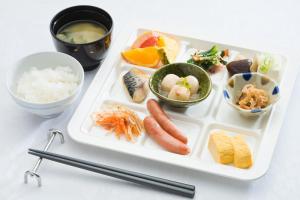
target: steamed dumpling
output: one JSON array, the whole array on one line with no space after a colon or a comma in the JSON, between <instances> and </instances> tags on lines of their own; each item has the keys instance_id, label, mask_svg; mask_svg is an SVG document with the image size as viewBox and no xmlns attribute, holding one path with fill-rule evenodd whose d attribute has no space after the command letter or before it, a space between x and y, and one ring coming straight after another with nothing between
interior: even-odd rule
<instances>
[{"instance_id":1,"label":"steamed dumpling","mask_svg":"<svg viewBox=\"0 0 300 200\"><path fill-rule=\"evenodd\" d=\"M179 80L180 79L177 75L173 74L169 74L167 75L166 75L163 79L161 83L161 89L168 92L174 87Z\"/></svg>"},{"instance_id":2,"label":"steamed dumpling","mask_svg":"<svg viewBox=\"0 0 300 200\"><path fill-rule=\"evenodd\" d=\"M197 92L199 88L199 83L197 78L191 75L190 75L186 77L186 79L190 87L190 90L192 94L198 93Z\"/></svg>"},{"instance_id":3,"label":"steamed dumpling","mask_svg":"<svg viewBox=\"0 0 300 200\"><path fill-rule=\"evenodd\" d=\"M168 98L176 100L187 101L189 100L190 96L191 93L189 89L183 86L178 85L174 85L171 90L169 94L168 93Z\"/></svg>"}]
</instances>

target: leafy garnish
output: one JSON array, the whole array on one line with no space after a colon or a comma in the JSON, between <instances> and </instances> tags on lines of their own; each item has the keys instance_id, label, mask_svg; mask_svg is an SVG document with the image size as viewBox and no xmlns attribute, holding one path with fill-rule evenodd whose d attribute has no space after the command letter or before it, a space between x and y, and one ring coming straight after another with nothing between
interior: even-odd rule
<instances>
[{"instance_id":1,"label":"leafy garnish","mask_svg":"<svg viewBox=\"0 0 300 200\"><path fill-rule=\"evenodd\" d=\"M265 55L265 56L262 63L259 67L259 70L263 73L267 73L270 69L273 63L272 57L269 55Z\"/></svg>"},{"instance_id":2,"label":"leafy garnish","mask_svg":"<svg viewBox=\"0 0 300 200\"><path fill-rule=\"evenodd\" d=\"M75 43L75 41L73 37L71 38L70 39L70 43Z\"/></svg>"},{"instance_id":3,"label":"leafy garnish","mask_svg":"<svg viewBox=\"0 0 300 200\"><path fill-rule=\"evenodd\" d=\"M191 85L189 84L187 78L185 77L181 77L180 80L175 84L188 88L186 89L191 89Z\"/></svg>"},{"instance_id":4,"label":"leafy garnish","mask_svg":"<svg viewBox=\"0 0 300 200\"><path fill-rule=\"evenodd\" d=\"M211 49L200 53L202 56L215 56L218 52L218 48L215 44Z\"/></svg>"},{"instance_id":5,"label":"leafy garnish","mask_svg":"<svg viewBox=\"0 0 300 200\"><path fill-rule=\"evenodd\" d=\"M199 66L208 71L212 66L222 64L226 64L226 60L225 62L220 55L220 53L217 46L215 44L212 48L206 51L199 51L192 55L191 54L191 58L187 61L187 63L191 63Z\"/></svg>"}]
</instances>

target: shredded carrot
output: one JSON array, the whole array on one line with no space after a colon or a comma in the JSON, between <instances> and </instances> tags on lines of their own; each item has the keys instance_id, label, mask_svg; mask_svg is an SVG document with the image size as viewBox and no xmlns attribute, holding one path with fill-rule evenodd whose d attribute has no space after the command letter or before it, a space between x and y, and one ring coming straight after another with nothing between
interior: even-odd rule
<instances>
[{"instance_id":1,"label":"shredded carrot","mask_svg":"<svg viewBox=\"0 0 300 200\"><path fill-rule=\"evenodd\" d=\"M141 120L137 115L135 112L124 106L120 105L113 105L109 106L105 109L99 112L95 113L94 113L93 117L95 124L95 125L100 126L109 131L110 132L114 132L116 136L119 140L122 135L129 141L133 141L136 137L140 136L143 129L143 124Z\"/></svg>"}]
</instances>

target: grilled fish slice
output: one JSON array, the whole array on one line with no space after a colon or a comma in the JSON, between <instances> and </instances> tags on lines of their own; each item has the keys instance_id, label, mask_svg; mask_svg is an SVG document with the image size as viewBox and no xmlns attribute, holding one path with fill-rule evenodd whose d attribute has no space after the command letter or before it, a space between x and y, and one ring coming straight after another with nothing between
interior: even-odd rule
<instances>
[{"instance_id":1,"label":"grilled fish slice","mask_svg":"<svg viewBox=\"0 0 300 200\"><path fill-rule=\"evenodd\" d=\"M148 85L148 75L144 72L140 70L136 69L132 69L126 73L123 77L123 82L126 88L129 95L133 101L133 102L140 103L145 99L148 94L149 90Z\"/></svg>"}]
</instances>

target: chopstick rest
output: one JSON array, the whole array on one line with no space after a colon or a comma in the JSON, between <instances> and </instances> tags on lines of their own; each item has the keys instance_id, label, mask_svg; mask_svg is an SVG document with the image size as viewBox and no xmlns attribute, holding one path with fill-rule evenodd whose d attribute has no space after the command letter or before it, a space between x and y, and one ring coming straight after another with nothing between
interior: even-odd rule
<instances>
[{"instance_id":1,"label":"chopstick rest","mask_svg":"<svg viewBox=\"0 0 300 200\"><path fill-rule=\"evenodd\" d=\"M27 170L24 174L24 183L27 184L28 182L28 177L34 177L37 181L39 187L41 187L42 186L41 177L37 172L41 163L43 158L41 157L39 157L39 158L34 166L31 170ZM49 129L48 136L48 142L44 148L44 151L47 151L54 140L56 135L59 135L61 144L65 143L64 142L64 137L62 132L56 129Z\"/></svg>"},{"instance_id":2,"label":"chopstick rest","mask_svg":"<svg viewBox=\"0 0 300 200\"><path fill-rule=\"evenodd\" d=\"M195 194L195 186L170 180L165 179L144 174L126 170L110 166L104 165L66 156L38 150L33 149L29 149L28 153L39 157L63 164L86 170L120 179L138 184L144 185L150 187L167 192L187 197L193 198Z\"/></svg>"}]
</instances>

